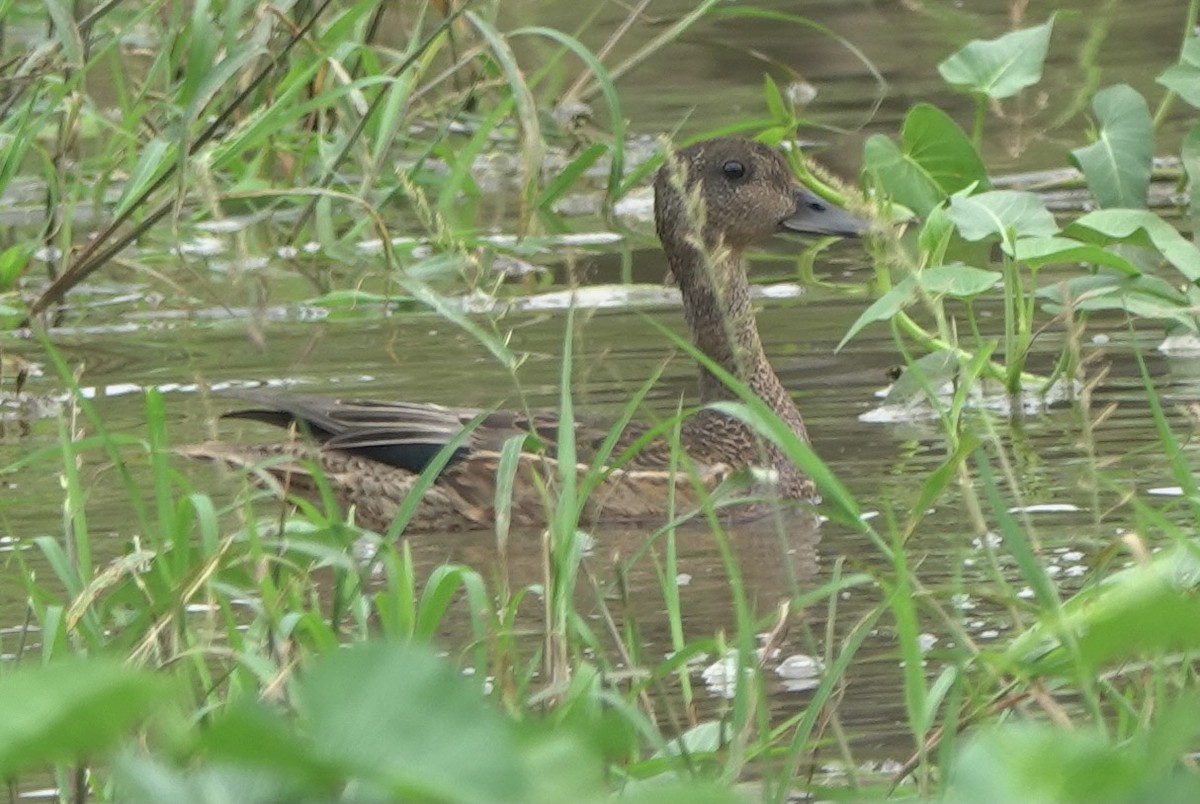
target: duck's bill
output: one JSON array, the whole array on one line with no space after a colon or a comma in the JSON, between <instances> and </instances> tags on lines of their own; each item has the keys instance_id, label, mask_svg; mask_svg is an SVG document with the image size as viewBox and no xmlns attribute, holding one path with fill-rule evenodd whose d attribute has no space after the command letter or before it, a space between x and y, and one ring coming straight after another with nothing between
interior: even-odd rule
<instances>
[{"instance_id":1,"label":"duck's bill","mask_svg":"<svg viewBox=\"0 0 1200 804\"><path fill-rule=\"evenodd\" d=\"M799 188L795 190L796 211L780 223L780 231L809 234L861 237L870 227L870 220L857 216L829 202L806 189Z\"/></svg>"}]
</instances>

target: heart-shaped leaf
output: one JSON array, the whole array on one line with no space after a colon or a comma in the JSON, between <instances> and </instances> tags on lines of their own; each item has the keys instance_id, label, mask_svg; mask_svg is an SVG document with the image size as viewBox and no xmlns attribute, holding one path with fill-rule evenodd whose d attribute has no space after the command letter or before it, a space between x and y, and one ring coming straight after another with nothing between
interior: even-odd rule
<instances>
[{"instance_id":1,"label":"heart-shaped leaf","mask_svg":"<svg viewBox=\"0 0 1200 804\"><path fill-rule=\"evenodd\" d=\"M983 94L992 99L1003 99L1037 83L1041 78L1054 20L1053 15L1044 24L1033 28L1018 30L992 40L974 40L938 65L939 72L948 83L970 92Z\"/></svg>"},{"instance_id":2,"label":"heart-shaped leaf","mask_svg":"<svg viewBox=\"0 0 1200 804\"><path fill-rule=\"evenodd\" d=\"M996 236L1007 242L1021 236L1047 236L1056 234L1059 230L1057 224L1039 196L1028 191L996 190L972 196L956 195L952 197L949 215L964 239L974 241Z\"/></svg>"},{"instance_id":3,"label":"heart-shaped leaf","mask_svg":"<svg viewBox=\"0 0 1200 804\"><path fill-rule=\"evenodd\" d=\"M1096 201L1103 208L1119 207L1142 208L1146 206L1152 166L1154 133L1152 120L1145 98L1130 86L1121 84L1098 91L1093 100L1093 109L1100 126L1096 141L1071 152L1072 162L1081 170Z\"/></svg>"},{"instance_id":4,"label":"heart-shaped leaf","mask_svg":"<svg viewBox=\"0 0 1200 804\"><path fill-rule=\"evenodd\" d=\"M935 181L895 143L884 135L877 134L870 136L864 146L863 171L873 177L884 192L892 200L905 206L920 216L925 216L943 201L945 194Z\"/></svg>"},{"instance_id":5,"label":"heart-shaped leaf","mask_svg":"<svg viewBox=\"0 0 1200 804\"><path fill-rule=\"evenodd\" d=\"M955 121L939 108L925 103L917 103L906 116L901 135L904 149L914 163L921 167L931 180L947 194L955 193L974 184L983 189L988 189L987 171L976 148Z\"/></svg>"},{"instance_id":6,"label":"heart-shaped leaf","mask_svg":"<svg viewBox=\"0 0 1200 804\"><path fill-rule=\"evenodd\" d=\"M957 124L941 110L929 104L917 104L907 113L901 134L901 146L897 147L891 140L881 135L870 137L864 149L864 169L876 178L879 184L891 198L925 217L950 194L974 185L985 189L989 186L986 169L975 147Z\"/></svg>"}]
</instances>

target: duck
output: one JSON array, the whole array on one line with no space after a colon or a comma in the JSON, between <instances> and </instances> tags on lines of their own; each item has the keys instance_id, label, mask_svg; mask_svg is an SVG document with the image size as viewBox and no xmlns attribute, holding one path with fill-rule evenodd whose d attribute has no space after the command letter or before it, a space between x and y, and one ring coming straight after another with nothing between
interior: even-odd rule
<instances>
[{"instance_id":1,"label":"duck","mask_svg":"<svg viewBox=\"0 0 1200 804\"><path fill-rule=\"evenodd\" d=\"M572 434L576 482L586 493L578 511L580 524L641 523L710 505L715 493L740 478L742 493L721 513L733 519L756 517L783 501L814 501L815 485L779 447L715 404L739 399L718 374L700 364L697 409L672 427L630 420L613 438L613 425L575 415L567 428L555 411L476 410L419 402L337 398L253 389L232 394L248 406L223 415L288 429L288 438L259 444L204 443L182 448L185 455L247 470L255 481L279 494L321 501L327 488L357 526L386 534L411 494L421 495L415 506L407 506L404 533L469 531L494 527L499 514L512 526L544 526L555 511L554 489L570 472L559 465L561 434ZM857 237L869 230L870 220L823 199L797 180L782 152L754 140L725 136L680 147L669 154L654 179L654 225L682 300L683 317L692 343L709 361L750 389L800 438L809 441L801 413L767 358L757 326L744 259L746 249L779 233ZM497 488L512 496L498 504Z\"/></svg>"}]
</instances>

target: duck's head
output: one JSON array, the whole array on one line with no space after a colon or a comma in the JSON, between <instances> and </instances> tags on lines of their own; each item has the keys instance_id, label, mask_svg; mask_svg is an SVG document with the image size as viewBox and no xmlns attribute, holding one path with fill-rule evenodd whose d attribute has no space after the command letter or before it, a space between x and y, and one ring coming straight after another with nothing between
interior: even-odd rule
<instances>
[{"instance_id":1,"label":"duck's head","mask_svg":"<svg viewBox=\"0 0 1200 804\"><path fill-rule=\"evenodd\" d=\"M655 182L655 215L657 232L669 255L674 251L695 249L697 228L706 249L726 248L738 254L751 244L781 232L857 236L865 232L870 223L821 198L798 183L781 153L759 142L731 137L706 140L676 151L659 170Z\"/></svg>"}]
</instances>

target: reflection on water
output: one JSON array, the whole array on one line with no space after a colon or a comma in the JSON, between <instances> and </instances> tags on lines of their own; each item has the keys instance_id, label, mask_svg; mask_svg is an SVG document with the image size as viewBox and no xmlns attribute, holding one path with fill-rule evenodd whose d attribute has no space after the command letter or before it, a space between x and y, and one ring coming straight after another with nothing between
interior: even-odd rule
<instances>
[{"instance_id":1,"label":"reflection on water","mask_svg":"<svg viewBox=\"0 0 1200 804\"><path fill-rule=\"evenodd\" d=\"M777 613L780 604L811 590L819 575L818 543L822 532L812 514L795 513L776 521L770 518L740 524L719 536L700 524L687 525L676 530L674 552L677 569L673 578L664 578L668 537L663 533L649 540L646 528L599 527L589 535L585 562L596 591L623 618L635 618L648 661L660 662L673 650L662 591L663 583L679 588L686 641L708 638L722 631L732 636L736 629L736 607L732 596L736 585L758 621ZM546 543L542 533L527 531L512 534L503 554L498 550L494 534L481 532L435 535L413 541L414 557L429 569L446 562L464 564L478 569L495 588L526 588L545 584ZM597 607L592 590L581 590L580 610L586 613ZM531 610L527 626L537 631L539 613ZM728 550L731 561L722 556L722 540Z\"/></svg>"},{"instance_id":2,"label":"reflection on water","mask_svg":"<svg viewBox=\"0 0 1200 804\"><path fill-rule=\"evenodd\" d=\"M312 305L306 267L340 271L324 254L279 253L278 233L269 222L234 235L208 229L209 240L230 237L232 255L158 253L161 263L186 266L165 283L115 267L76 292L66 326L52 334L55 345L80 375L109 431L145 436L142 395L114 390L165 389L171 437L178 444L211 438L220 406L204 390L214 385L288 379L304 391L418 399L461 406L526 403L535 408L556 404L565 320L562 303L576 287L619 282L661 283L666 268L656 250L639 251L645 232L619 244L557 245L530 258L546 273L514 278L501 289L521 299L510 308L489 306L489 323L523 359L514 380L472 336L418 307ZM643 133L671 130L683 119L685 134L759 114L764 70L812 82L819 94L807 113L830 143L821 158L852 177L867 134L895 133L904 110L916 99L934 102L966 121L969 101L942 86L933 65L970 38L992 36L1008 28L1009 4L780 2L762 4L811 16L856 44L888 80L881 112L864 125L863 114L879 90L858 59L841 45L810 30L745 19L708 23L632 71L621 83L623 110ZM767 350L808 421L815 448L870 513L904 521L923 481L947 456L938 429L923 421L863 422L899 358L884 326L871 327L836 354L834 348L868 302L869 267L856 244L839 244L821 253L815 279L794 298L764 300L760 323ZM1104 334L1109 373L1087 411L1068 404L1015 419L988 418L1010 449L1020 487L1010 500L1036 532L1046 564L1069 590L1128 523L1111 510L1122 491L1174 486L1148 414L1128 333L1120 320L1095 317L1088 332ZM1082 140L1078 58L1103 59L1087 80L1126 81L1147 92L1178 44L1181 5L1167 0L1135 4L1078 0L1058 20L1043 89L1066 103L1047 110L1032 96L1028 117L990 121L993 165L1027 168L1062 165L1064 149ZM616 414L647 377L666 366L646 402L661 414L694 397L694 368L669 349L651 321L683 330L671 292L647 292L644 310L590 308L577 314L575 406L594 414ZM768 623L779 605L842 574L888 567L876 547L854 531L829 523L766 521L729 530L728 543L755 614ZM976 534L966 510L942 501L907 543L922 582L962 623L964 637L985 644L1004 636L1022 602L998 599L997 575L1015 572L1002 547ZM587 564L601 595L625 622L635 620L648 660L658 662L673 649L662 596L663 540L647 548L645 531L596 531ZM866 642L848 676L840 720L866 756L904 758L909 750L894 637L883 625ZM769 659L775 717L786 718L807 704L805 691L787 691L788 676L804 676L804 657L822 658L881 599L878 589L860 586L820 605L791 612L792 627ZM678 532L678 583L686 638L695 639L736 628L732 586L718 538L700 527ZM0 479L0 558L40 535L61 536L61 488L50 460ZM424 571L448 560L505 575L513 588L542 582L543 543L540 534L515 534L504 557L486 532L417 539L411 545ZM28 381L28 403L0 399L0 464L57 444L56 404L67 384L49 371ZM92 455L82 468L92 529L111 538L95 546L97 562L115 556L130 537L125 501L107 496L111 467ZM1150 354L1148 362L1168 405L1191 404L1197 389L1195 356ZM0 626L26 619L21 564L10 560L0 570ZM579 14L575 3L502 3L502 12L572 29ZM759 278L795 282L801 274L795 243L780 242L757 268ZM937 674L956 640L940 622L929 622L928 672ZM597 47L624 13L620 4L605 4L583 39ZM1181 103L1160 130L1162 150L1170 151L1189 119ZM1062 343L1049 335L1035 343L1034 368L1046 368ZM665 19L690 6L681 1L654 5ZM8 340L2 346L34 358L36 344ZM1112 403L1116 409L1093 431L1088 418ZM1193 425L1174 407L1172 422L1184 433ZM51 573L31 551L24 555L44 578ZM1151 350L1158 333L1146 332L1141 348ZM534 625L541 612L532 605L522 610ZM239 432L225 422L222 436Z\"/></svg>"}]
</instances>

